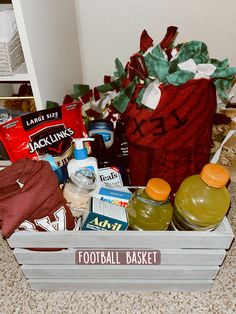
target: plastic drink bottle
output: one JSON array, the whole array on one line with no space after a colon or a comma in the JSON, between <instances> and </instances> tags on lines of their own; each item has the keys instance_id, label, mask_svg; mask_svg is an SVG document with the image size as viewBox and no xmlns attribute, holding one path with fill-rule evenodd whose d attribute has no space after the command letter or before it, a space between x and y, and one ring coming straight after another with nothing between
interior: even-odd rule
<instances>
[{"instance_id":1,"label":"plastic drink bottle","mask_svg":"<svg viewBox=\"0 0 236 314\"><path fill-rule=\"evenodd\" d=\"M230 196L226 186L229 179L229 174L226 168L221 165L208 163L204 166L200 174L190 176L182 182L175 196L173 218L171 224L174 229L181 230L214 230L221 222L229 209L230 203Z\"/></svg>"},{"instance_id":2,"label":"plastic drink bottle","mask_svg":"<svg viewBox=\"0 0 236 314\"><path fill-rule=\"evenodd\" d=\"M128 217L129 223L129 229L138 230L166 230L168 227L172 218L173 210L172 206L169 200L169 194L171 189L169 185L165 180L158 178L151 178L148 182L145 188L139 189L133 193L131 198L127 206Z\"/></svg>"}]
</instances>

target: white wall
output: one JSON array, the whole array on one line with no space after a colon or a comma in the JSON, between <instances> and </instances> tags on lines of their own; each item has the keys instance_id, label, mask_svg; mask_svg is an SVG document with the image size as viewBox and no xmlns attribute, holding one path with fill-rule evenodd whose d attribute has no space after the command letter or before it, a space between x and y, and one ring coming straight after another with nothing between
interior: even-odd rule
<instances>
[{"instance_id":1,"label":"white wall","mask_svg":"<svg viewBox=\"0 0 236 314\"><path fill-rule=\"evenodd\" d=\"M223 59L228 58L232 66L236 66L236 20L235 16L236 8L236 0L228 0L226 1L214 0L103 0L76 0L77 17L82 65L83 82L95 86L102 83L103 76L113 74L115 69L114 62L117 56L125 66L131 54L139 50L139 38L143 29L146 29L156 45L162 39L169 25L173 25L179 27L179 34L175 43L192 40L201 40L207 44L209 52L211 58ZM236 87L234 91L236 96Z\"/></svg>"},{"instance_id":2,"label":"white wall","mask_svg":"<svg viewBox=\"0 0 236 314\"><path fill-rule=\"evenodd\" d=\"M82 80L81 71L78 38L76 22L77 18L75 12L75 0L12 0L14 10L23 50L30 80L38 110L42 109L46 106L46 101L49 100L61 103L65 95L73 91L73 84L77 83Z\"/></svg>"}]
</instances>

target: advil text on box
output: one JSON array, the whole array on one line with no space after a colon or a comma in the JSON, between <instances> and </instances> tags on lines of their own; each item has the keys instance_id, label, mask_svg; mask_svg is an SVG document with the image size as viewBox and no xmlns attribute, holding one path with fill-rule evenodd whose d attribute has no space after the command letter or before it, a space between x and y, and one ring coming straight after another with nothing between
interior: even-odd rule
<instances>
[{"instance_id":1,"label":"advil text on box","mask_svg":"<svg viewBox=\"0 0 236 314\"><path fill-rule=\"evenodd\" d=\"M128 229L128 221L125 207L120 206L104 201L100 200L96 198L92 198L91 206L91 210L88 214L82 226L82 230L92 230L97 231L101 230L110 231L120 231Z\"/></svg>"}]
</instances>

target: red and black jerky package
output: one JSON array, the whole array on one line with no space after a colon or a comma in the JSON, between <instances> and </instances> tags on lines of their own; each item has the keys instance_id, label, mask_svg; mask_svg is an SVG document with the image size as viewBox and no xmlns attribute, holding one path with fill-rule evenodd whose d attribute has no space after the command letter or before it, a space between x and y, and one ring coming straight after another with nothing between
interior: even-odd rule
<instances>
[{"instance_id":1,"label":"red and black jerky package","mask_svg":"<svg viewBox=\"0 0 236 314\"><path fill-rule=\"evenodd\" d=\"M40 159L49 154L53 157L54 161L58 168L63 168L72 157L73 151L72 142L73 144L73 138L85 137L87 135L82 118L81 107L81 103L71 103L69 104L64 104L58 107L43 110L21 116L13 119L1 125L0 126L0 140L3 144L8 154L11 161L13 162L25 157L32 159Z\"/></svg>"}]
</instances>

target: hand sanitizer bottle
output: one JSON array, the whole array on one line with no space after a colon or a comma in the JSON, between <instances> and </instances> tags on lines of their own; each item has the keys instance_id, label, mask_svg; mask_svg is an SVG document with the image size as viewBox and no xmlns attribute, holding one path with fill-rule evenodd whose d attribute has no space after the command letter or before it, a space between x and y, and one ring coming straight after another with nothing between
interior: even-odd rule
<instances>
[{"instance_id":1,"label":"hand sanitizer bottle","mask_svg":"<svg viewBox=\"0 0 236 314\"><path fill-rule=\"evenodd\" d=\"M67 166L68 174L70 178L72 174L77 172L80 168L85 168L89 169L94 172L97 178L99 178L98 172L98 168L97 159L94 157L88 157L88 153L86 148L84 146L84 142L90 141L94 141L94 138L78 138L80 139L75 139L73 140L75 144L74 151L74 159L70 160Z\"/></svg>"}]
</instances>

